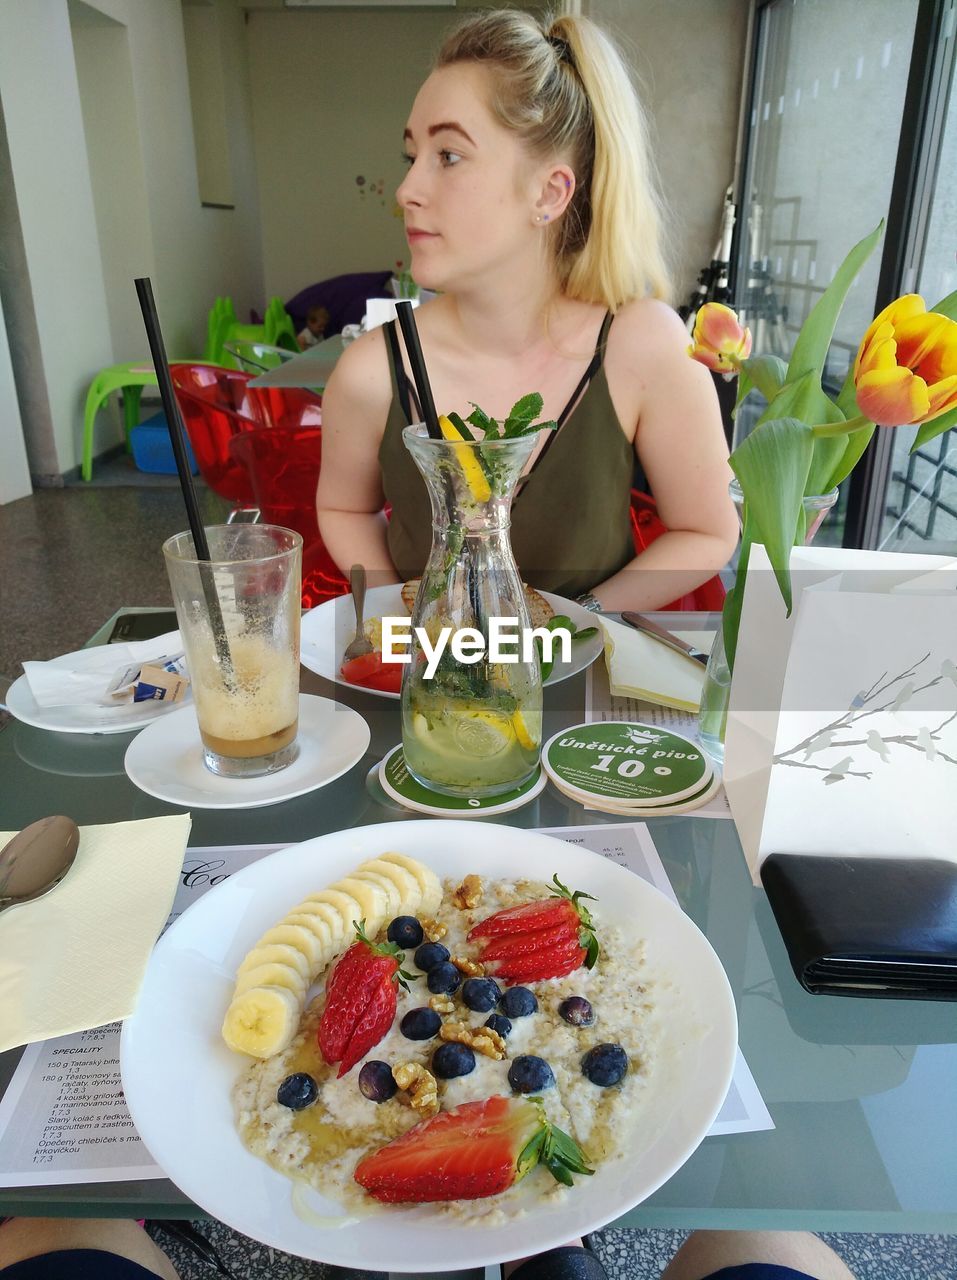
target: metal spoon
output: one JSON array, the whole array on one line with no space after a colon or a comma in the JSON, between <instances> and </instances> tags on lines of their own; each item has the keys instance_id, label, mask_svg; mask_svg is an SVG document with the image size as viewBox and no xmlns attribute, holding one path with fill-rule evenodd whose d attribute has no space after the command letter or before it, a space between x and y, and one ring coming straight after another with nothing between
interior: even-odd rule
<instances>
[{"instance_id":1,"label":"metal spoon","mask_svg":"<svg viewBox=\"0 0 957 1280\"><path fill-rule=\"evenodd\" d=\"M44 818L29 825L11 839L0 851L0 912L8 907L39 898L57 885L70 869L77 853L79 842L79 830L76 823L70 818L61 815Z\"/></svg>"},{"instance_id":2,"label":"metal spoon","mask_svg":"<svg viewBox=\"0 0 957 1280\"><path fill-rule=\"evenodd\" d=\"M342 661L348 661L371 653L374 649L371 641L365 636L363 618L366 583L366 574L363 564L354 564L350 571L350 584L356 616L356 635L345 650Z\"/></svg>"}]
</instances>

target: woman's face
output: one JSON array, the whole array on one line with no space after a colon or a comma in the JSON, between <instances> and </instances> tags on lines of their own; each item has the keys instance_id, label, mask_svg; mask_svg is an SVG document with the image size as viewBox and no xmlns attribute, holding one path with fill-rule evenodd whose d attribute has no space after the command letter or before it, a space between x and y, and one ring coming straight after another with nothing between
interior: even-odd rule
<instances>
[{"instance_id":1,"label":"woman's face","mask_svg":"<svg viewBox=\"0 0 957 1280\"><path fill-rule=\"evenodd\" d=\"M404 135L409 171L396 194L402 208L411 255L410 271L421 287L445 290L490 276L529 251L541 234L535 223L535 168L517 137L497 122L488 107L488 73L477 64L463 63L439 69L428 78L417 94Z\"/></svg>"}]
</instances>

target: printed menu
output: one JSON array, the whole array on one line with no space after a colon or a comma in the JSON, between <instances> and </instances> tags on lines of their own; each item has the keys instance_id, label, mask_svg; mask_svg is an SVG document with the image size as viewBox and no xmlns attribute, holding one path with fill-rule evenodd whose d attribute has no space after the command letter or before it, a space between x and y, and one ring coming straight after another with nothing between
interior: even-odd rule
<instances>
[{"instance_id":1,"label":"printed menu","mask_svg":"<svg viewBox=\"0 0 957 1280\"><path fill-rule=\"evenodd\" d=\"M0 1103L0 1187L17 1187L144 1180L164 1177L136 1132L123 1096L119 1059L120 1023L28 1045ZM630 823L542 829L544 833L581 845L630 869L677 902L650 834L644 824ZM188 849L168 926L205 891L248 864L278 849L280 845ZM713 1136L775 1127L740 1050L729 1094L710 1132Z\"/></svg>"}]
</instances>

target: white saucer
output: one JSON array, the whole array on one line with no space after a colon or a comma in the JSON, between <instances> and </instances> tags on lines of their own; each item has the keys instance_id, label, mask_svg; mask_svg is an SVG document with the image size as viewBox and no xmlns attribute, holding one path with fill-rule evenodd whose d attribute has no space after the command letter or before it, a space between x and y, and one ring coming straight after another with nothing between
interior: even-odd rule
<instances>
[{"instance_id":1,"label":"white saucer","mask_svg":"<svg viewBox=\"0 0 957 1280\"><path fill-rule=\"evenodd\" d=\"M318 696L299 694L299 756L291 765L273 774L251 779L222 778L205 767L195 708L187 706L145 729L129 746L124 761L127 776L141 790L161 800L188 808L235 809L267 806L308 793L337 779L360 760L368 748L371 734L366 721L352 709Z\"/></svg>"},{"instance_id":2,"label":"white saucer","mask_svg":"<svg viewBox=\"0 0 957 1280\"><path fill-rule=\"evenodd\" d=\"M184 709L183 701L174 704L151 700L138 703L129 702L113 706L94 704L42 707L35 701L25 674L21 675L8 689L5 701L12 715L23 723L42 729L66 733L93 734L113 734L135 731ZM103 646L93 647L53 659L50 663L77 669L102 661ZM193 700L188 689L185 696L189 705ZM117 666L121 665L122 659L117 657Z\"/></svg>"}]
</instances>

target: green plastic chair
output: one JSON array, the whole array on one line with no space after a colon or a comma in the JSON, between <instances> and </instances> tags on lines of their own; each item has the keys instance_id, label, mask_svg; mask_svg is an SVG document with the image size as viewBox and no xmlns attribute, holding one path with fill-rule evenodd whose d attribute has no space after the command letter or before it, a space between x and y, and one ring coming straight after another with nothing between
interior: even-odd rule
<instances>
[{"instance_id":1,"label":"green plastic chair","mask_svg":"<svg viewBox=\"0 0 957 1280\"><path fill-rule=\"evenodd\" d=\"M139 421L140 404L143 386L157 386L158 381L154 368L148 360L121 364L105 368L98 373L90 385L85 401L81 474L83 481L90 482L92 474L94 431L96 416L103 404L113 392L120 391L123 403L125 447L128 453L132 452L130 434Z\"/></svg>"},{"instance_id":2,"label":"green plastic chair","mask_svg":"<svg viewBox=\"0 0 957 1280\"><path fill-rule=\"evenodd\" d=\"M283 347L264 343L228 340L223 345L223 365L249 373L255 376L275 368L293 358L298 353Z\"/></svg>"},{"instance_id":3,"label":"green plastic chair","mask_svg":"<svg viewBox=\"0 0 957 1280\"><path fill-rule=\"evenodd\" d=\"M298 339L293 322L279 297L275 297L270 300L264 319L264 326L266 334L264 341L269 344L278 347L282 347L294 352L299 352Z\"/></svg>"},{"instance_id":4,"label":"green plastic chair","mask_svg":"<svg viewBox=\"0 0 957 1280\"><path fill-rule=\"evenodd\" d=\"M207 338L203 361L210 363L218 363L222 356L222 345L231 326L238 323L233 303L230 297L217 297L209 313L207 323Z\"/></svg>"}]
</instances>

